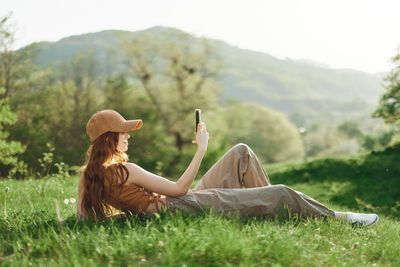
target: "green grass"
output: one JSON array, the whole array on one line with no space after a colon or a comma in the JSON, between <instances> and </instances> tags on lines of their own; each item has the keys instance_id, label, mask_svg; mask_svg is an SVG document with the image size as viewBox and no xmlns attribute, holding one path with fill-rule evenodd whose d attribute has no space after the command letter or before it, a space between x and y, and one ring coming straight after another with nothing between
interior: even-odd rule
<instances>
[{"instance_id":1,"label":"green grass","mask_svg":"<svg viewBox=\"0 0 400 267\"><path fill-rule=\"evenodd\" d=\"M76 222L76 202L65 204L64 199L76 198L78 177L56 177L38 180L31 179L26 181L0 180L0 265L5 266L57 266L61 265L72 266L132 266L136 265L151 266L157 265L178 266L253 266L264 265L287 266L344 266L400 266L400 226L397 202L399 199L399 168L396 159L399 154L399 146L387 150L353 158L331 159L322 159L295 165L272 166L268 172L273 183L284 183L315 198L336 210L368 211L375 210L380 213L380 222L373 228L356 228L331 220L276 220L235 216L230 219L211 213L194 216L165 212L159 215L102 222ZM7 217L4 213L4 200L5 194L7 198ZM9 193L4 191L5 187L10 187Z\"/></svg>"},{"instance_id":2,"label":"green grass","mask_svg":"<svg viewBox=\"0 0 400 267\"><path fill-rule=\"evenodd\" d=\"M273 184L282 183L301 191L324 203L330 202L353 209L360 209L371 212L382 214L396 218L400 218L400 144L381 151L375 151L367 154L351 157L318 159L303 163L288 165L282 164L265 168L271 170L271 179Z\"/></svg>"}]
</instances>

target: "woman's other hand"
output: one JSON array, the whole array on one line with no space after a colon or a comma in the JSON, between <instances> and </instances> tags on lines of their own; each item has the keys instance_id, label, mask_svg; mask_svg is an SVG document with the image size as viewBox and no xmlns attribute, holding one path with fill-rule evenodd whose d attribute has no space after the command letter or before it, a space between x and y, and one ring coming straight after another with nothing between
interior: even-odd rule
<instances>
[{"instance_id":1,"label":"woman's other hand","mask_svg":"<svg viewBox=\"0 0 400 267\"><path fill-rule=\"evenodd\" d=\"M198 148L204 151L204 152L207 150L209 135L206 129L206 125L204 122L200 122L197 127L196 140L197 145L198 143Z\"/></svg>"}]
</instances>

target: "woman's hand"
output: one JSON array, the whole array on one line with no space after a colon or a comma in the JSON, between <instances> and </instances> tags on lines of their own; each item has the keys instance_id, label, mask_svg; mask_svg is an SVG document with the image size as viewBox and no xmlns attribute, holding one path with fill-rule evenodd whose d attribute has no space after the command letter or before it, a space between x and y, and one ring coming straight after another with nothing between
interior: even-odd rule
<instances>
[{"instance_id":1,"label":"woman's hand","mask_svg":"<svg viewBox=\"0 0 400 267\"><path fill-rule=\"evenodd\" d=\"M206 125L204 122L200 122L197 127L196 140L197 145L198 143L198 148L204 151L204 152L207 150L209 135L206 129Z\"/></svg>"}]
</instances>

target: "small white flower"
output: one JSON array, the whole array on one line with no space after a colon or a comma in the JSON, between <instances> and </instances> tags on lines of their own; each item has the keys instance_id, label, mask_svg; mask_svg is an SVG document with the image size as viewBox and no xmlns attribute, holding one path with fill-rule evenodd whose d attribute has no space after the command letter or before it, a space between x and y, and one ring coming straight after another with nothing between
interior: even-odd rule
<instances>
[{"instance_id":1,"label":"small white flower","mask_svg":"<svg viewBox=\"0 0 400 267\"><path fill-rule=\"evenodd\" d=\"M69 199L64 199L64 203L67 205L69 203Z\"/></svg>"},{"instance_id":2,"label":"small white flower","mask_svg":"<svg viewBox=\"0 0 400 267\"><path fill-rule=\"evenodd\" d=\"M70 198L69 201L71 204L75 203L76 202L75 198Z\"/></svg>"}]
</instances>

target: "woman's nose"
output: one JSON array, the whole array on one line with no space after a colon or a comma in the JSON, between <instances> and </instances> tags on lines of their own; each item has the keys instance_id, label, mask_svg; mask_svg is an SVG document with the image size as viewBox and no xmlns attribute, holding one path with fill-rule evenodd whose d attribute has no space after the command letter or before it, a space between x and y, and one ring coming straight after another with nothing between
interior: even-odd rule
<instances>
[{"instance_id":1,"label":"woman's nose","mask_svg":"<svg viewBox=\"0 0 400 267\"><path fill-rule=\"evenodd\" d=\"M130 137L130 135L128 134L126 134L126 139L129 139Z\"/></svg>"}]
</instances>

